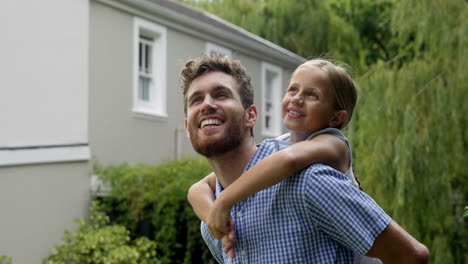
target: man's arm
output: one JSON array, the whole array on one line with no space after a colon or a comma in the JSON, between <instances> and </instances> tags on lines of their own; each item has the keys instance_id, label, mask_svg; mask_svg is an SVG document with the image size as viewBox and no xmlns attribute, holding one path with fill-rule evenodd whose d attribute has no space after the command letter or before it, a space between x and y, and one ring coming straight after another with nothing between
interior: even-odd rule
<instances>
[{"instance_id":1,"label":"man's arm","mask_svg":"<svg viewBox=\"0 0 468 264\"><path fill-rule=\"evenodd\" d=\"M395 222L391 221L387 227L375 240L371 248L366 255L367 256L380 259L385 264L389 263L402 264L407 264L429 263L429 252L426 246L420 243Z\"/></svg>"},{"instance_id":2,"label":"man's arm","mask_svg":"<svg viewBox=\"0 0 468 264\"><path fill-rule=\"evenodd\" d=\"M429 253L426 247L420 243L392 220L378 205L371 197L354 187L344 175L323 165L311 166L303 172L307 175L304 191L304 197L305 207L308 212L306 220L309 220L334 240L357 253L380 259L384 264L393 263L397 264L414 263L428 263Z\"/></svg>"}]
</instances>

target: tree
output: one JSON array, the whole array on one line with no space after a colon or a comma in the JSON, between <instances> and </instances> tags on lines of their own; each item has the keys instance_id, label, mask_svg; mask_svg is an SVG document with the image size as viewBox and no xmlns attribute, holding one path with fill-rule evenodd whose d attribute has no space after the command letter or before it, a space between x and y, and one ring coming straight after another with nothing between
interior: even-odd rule
<instances>
[{"instance_id":1,"label":"tree","mask_svg":"<svg viewBox=\"0 0 468 264\"><path fill-rule=\"evenodd\" d=\"M358 74L366 71L368 66L380 60L386 61L398 54L400 46L397 41L392 41L393 36L390 31L391 13L396 0L330 0L326 1L312 0L283 1L277 0L220 0L204 1L184 0L184 2L212 13L255 34L271 41L306 58L324 56L349 63Z\"/></svg>"},{"instance_id":2,"label":"tree","mask_svg":"<svg viewBox=\"0 0 468 264\"><path fill-rule=\"evenodd\" d=\"M325 55L336 59L343 60L353 64L356 71L362 72L365 68L365 55L358 32L342 18L331 13L329 5L320 0L302 0L292 1L270 0L223 0L203 1L185 0L184 2L203 9L220 17L276 44L307 58L317 57Z\"/></svg>"},{"instance_id":3,"label":"tree","mask_svg":"<svg viewBox=\"0 0 468 264\"><path fill-rule=\"evenodd\" d=\"M352 121L348 132L354 147L356 162L355 168L360 174L364 190L377 200L394 219L405 227L409 232L428 246L431 252L431 263L466 263L468 258L466 225L463 221L463 209L468 199L468 175L465 164L468 159L468 131L467 104L468 94L466 69L468 61L468 44L466 39L468 26L466 18L468 10L466 2L462 0L407 1L399 1L392 14L391 30L399 43L407 43L401 49L399 56L386 62L381 62L370 67L370 71L357 79L362 89L354 121Z\"/></svg>"},{"instance_id":4,"label":"tree","mask_svg":"<svg viewBox=\"0 0 468 264\"><path fill-rule=\"evenodd\" d=\"M386 61L396 56L399 51L399 42L393 40L393 36L390 25L391 21L391 13L395 4L395 0L381 0L377 1L373 0L328 0L331 11L337 16L343 19L355 28L359 35L366 53L366 64L370 65L380 60Z\"/></svg>"}]
</instances>

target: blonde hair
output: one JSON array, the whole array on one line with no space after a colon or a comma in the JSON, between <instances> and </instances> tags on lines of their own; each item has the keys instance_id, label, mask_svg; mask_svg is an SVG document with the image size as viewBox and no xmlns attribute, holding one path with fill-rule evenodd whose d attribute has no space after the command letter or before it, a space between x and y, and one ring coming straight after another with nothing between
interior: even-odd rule
<instances>
[{"instance_id":1,"label":"blonde hair","mask_svg":"<svg viewBox=\"0 0 468 264\"><path fill-rule=\"evenodd\" d=\"M347 113L347 118L336 128L341 129L345 128L351 119L357 100L357 86L352 79L350 72L348 70L349 66L341 63L336 63L323 59L313 59L303 63L297 68L293 74L294 75L297 70L303 67L314 67L318 68L324 72L326 80L330 86L335 108L337 110L345 110Z\"/></svg>"}]
</instances>

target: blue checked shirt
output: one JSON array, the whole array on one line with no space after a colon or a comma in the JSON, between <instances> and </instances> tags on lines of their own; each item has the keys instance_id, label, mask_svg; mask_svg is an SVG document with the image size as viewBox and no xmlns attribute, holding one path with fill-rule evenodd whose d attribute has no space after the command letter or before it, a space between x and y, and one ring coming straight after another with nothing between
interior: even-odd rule
<instances>
[{"instance_id":1,"label":"blue checked shirt","mask_svg":"<svg viewBox=\"0 0 468 264\"><path fill-rule=\"evenodd\" d=\"M202 221L201 228L202 235L215 259L220 263L269 263L353 263L354 254L364 255L370 249L375 239L387 226L391 220L384 212L370 197L352 185L351 180L339 172L327 166L320 164L314 164L295 175L267 189L260 191L237 204L232 208L231 217L236 223L234 227L237 236L235 248L236 257L232 259L222 251L223 245L221 241L215 239L209 234L206 224ZM292 143L275 139L264 140L250 160L245 171L262 159ZM222 188L218 181L215 196L218 196Z\"/></svg>"}]
</instances>

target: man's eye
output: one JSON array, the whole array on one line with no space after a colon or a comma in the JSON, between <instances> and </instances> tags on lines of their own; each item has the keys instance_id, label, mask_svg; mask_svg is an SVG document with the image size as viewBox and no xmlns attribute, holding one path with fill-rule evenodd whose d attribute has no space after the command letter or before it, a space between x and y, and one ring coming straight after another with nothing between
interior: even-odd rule
<instances>
[{"instance_id":1,"label":"man's eye","mask_svg":"<svg viewBox=\"0 0 468 264\"><path fill-rule=\"evenodd\" d=\"M191 106L192 105L196 103L201 101L201 98L200 97L196 97L194 98L190 101Z\"/></svg>"},{"instance_id":2,"label":"man's eye","mask_svg":"<svg viewBox=\"0 0 468 264\"><path fill-rule=\"evenodd\" d=\"M227 98L227 94L225 93L219 93L215 96L218 98L222 98L220 99L224 98Z\"/></svg>"}]
</instances>

